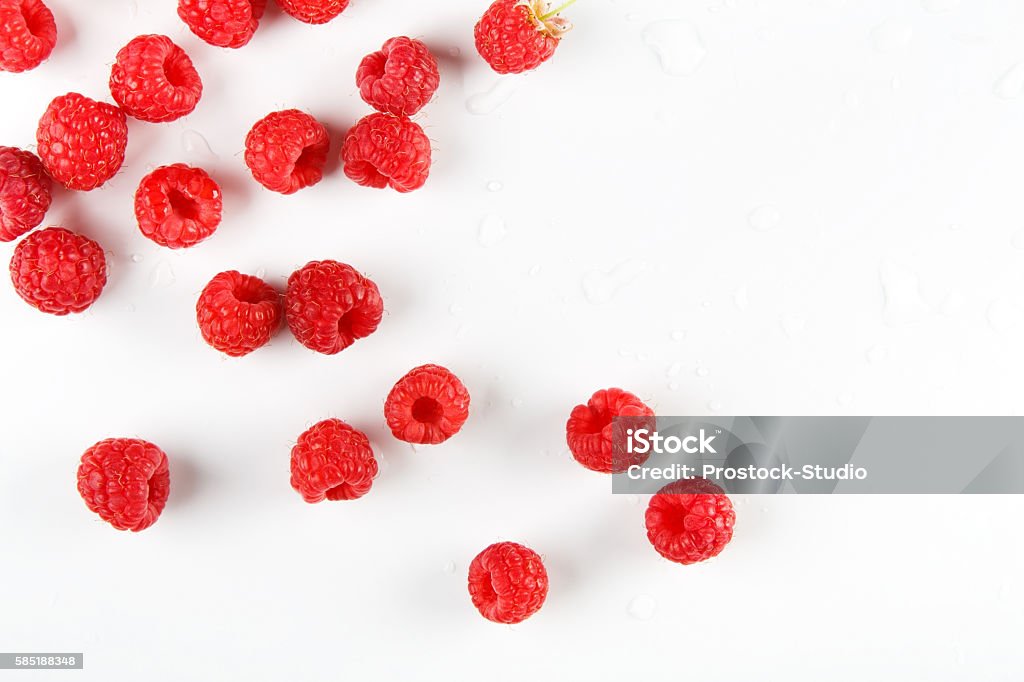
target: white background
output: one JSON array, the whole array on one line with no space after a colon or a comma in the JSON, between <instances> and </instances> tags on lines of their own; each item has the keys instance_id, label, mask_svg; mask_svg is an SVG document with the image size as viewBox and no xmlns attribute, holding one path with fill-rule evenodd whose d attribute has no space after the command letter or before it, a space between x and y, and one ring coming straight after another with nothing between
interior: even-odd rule
<instances>
[{"instance_id":1,"label":"white background","mask_svg":"<svg viewBox=\"0 0 1024 682\"><path fill-rule=\"evenodd\" d=\"M51 97L72 90L109 100L106 82L115 51L137 33L166 32L190 53L206 84L196 113L164 126L131 121L127 164L113 182L89 194L58 192L47 221L81 231L109 249L111 280L96 306L71 319L40 315L1 285L0 650L86 652L84 673L7 673L16 679L625 679L651 673L683 679L1020 679L1024 600L1020 497L741 497L734 542L716 560L687 568L660 559L644 538L644 500L610 494L610 480L577 466L564 447L564 419L597 388L618 385L637 393L662 414L1012 414L1023 411L1024 218L1024 3L1007 1L583 0L566 13L577 24L550 62L523 78L499 78L475 55L471 30L487 1L358 0L332 24L312 28L271 9L251 44L237 52L211 48L184 29L170 0L50 0L61 35L52 59L32 73L0 75L0 143L34 149L35 124ZM282 332L270 346L240 360L225 359L201 342L193 302L212 274L235 267L281 285L296 266L324 257L349 262L379 283L388 312L378 332L335 357L316 355ZM409 195L357 187L341 174L336 155L345 129L369 111L353 86L356 63L390 36L422 37L439 56L443 85L418 119L434 143L434 165L426 188ZM75 491L75 468L84 448L110 435L144 437L160 445L171 458L172 492L160 522L141 534L117 533L87 510ZM175 161L203 165L225 188L225 221L211 240L184 253L161 249L137 232L130 204L134 188L148 169ZM288 484L289 450L301 430L334 415L369 433L383 470L370 495L356 502L306 505ZM334 145L324 182L289 198L266 192L248 177L241 154L247 128L265 113L290 106L308 110L329 127ZM382 418L383 399L397 377L425 361L448 365L473 394L471 421L449 444L415 451L390 437ZM552 588L542 612L515 628L491 624L474 612L464 583L468 563L480 549L501 538L522 541L544 554Z\"/></svg>"}]
</instances>

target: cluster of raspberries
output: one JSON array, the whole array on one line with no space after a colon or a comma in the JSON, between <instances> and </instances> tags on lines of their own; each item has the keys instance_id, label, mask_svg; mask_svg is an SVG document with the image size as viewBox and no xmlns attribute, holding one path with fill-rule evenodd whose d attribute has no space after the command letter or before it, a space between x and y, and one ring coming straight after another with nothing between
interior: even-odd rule
<instances>
[{"instance_id":1,"label":"cluster of raspberries","mask_svg":"<svg viewBox=\"0 0 1024 682\"><path fill-rule=\"evenodd\" d=\"M0 242L23 238L14 251L9 270L17 293L36 309L59 316L83 311L97 299L107 281L104 249L91 239L56 226L37 231L50 207L53 180L70 190L89 191L102 186L122 169L128 141L127 116L151 123L174 121L194 111L203 95L203 83L189 56L165 35L141 35L118 51L108 80L114 106L73 92L54 98L37 124L37 154L0 145ZM335 354L375 332L383 317L383 300L376 284L349 265L332 260L310 262L290 275L283 295L262 279L231 270L219 273L203 288L196 305L197 324L206 343L229 356L241 357L267 344L284 322L301 345L324 354ZM432 99L440 83L437 62L423 41L396 36L360 61L355 78L361 97L378 111L358 121L346 134L340 151L345 175L360 185L406 192L423 187L430 170L431 146L421 127L410 119ZM82 455L77 487L88 508L119 530L141 531L156 523L169 497L171 478L168 456L157 446L141 439L114 438L98 442ZM210 237L221 222L223 206L220 185L202 168L173 164L155 169L140 180L133 205L140 232L159 245L174 249L191 247ZM731 539L735 516L730 499L715 484L699 479L674 482L652 497L645 518L648 538L659 555L687 565L717 556ZM367 435L339 419L326 419L303 431L291 451L291 485L307 503L356 499L368 493L380 471ZM254 125L245 139L245 161L255 180L274 193L291 194L320 182L331 146L326 128L309 114L291 108L269 114ZM384 403L384 418L395 439L414 444L441 444L459 432L469 417L470 394L450 370L430 363L413 369L395 383ZM498 74L532 70L551 57L570 24L558 13L575 0L553 10L545 0L496 0L474 27L475 47ZM516 542L499 542L484 549L469 565L468 586L472 603L487 620L518 624L539 610L547 597L548 577L541 555ZM613 388L594 393L587 403L573 409L566 425L567 444L574 458L586 468L603 473L622 472L636 460L614 449L616 417L653 419L655 413L633 394ZM47 59L58 41L55 19L42 0L0 0L0 70L16 72L31 70ZM238 48L248 44L257 29L268 0L178 0L178 15L199 38L216 47ZM345 9L349 0L276 0L284 12L310 25L328 23Z\"/></svg>"}]
</instances>

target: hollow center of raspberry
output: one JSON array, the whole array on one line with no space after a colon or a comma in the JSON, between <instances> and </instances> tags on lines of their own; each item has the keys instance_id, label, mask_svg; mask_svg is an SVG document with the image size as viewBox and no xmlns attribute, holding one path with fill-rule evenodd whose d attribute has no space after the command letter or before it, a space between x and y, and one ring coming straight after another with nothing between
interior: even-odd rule
<instances>
[{"instance_id":1,"label":"hollow center of raspberry","mask_svg":"<svg viewBox=\"0 0 1024 682\"><path fill-rule=\"evenodd\" d=\"M183 60L176 58L175 55L171 55L164 61L164 72L167 80L174 88L186 86L189 82L189 72Z\"/></svg>"},{"instance_id":2,"label":"hollow center of raspberry","mask_svg":"<svg viewBox=\"0 0 1024 682\"><path fill-rule=\"evenodd\" d=\"M443 409L440 403L433 398L425 396L417 399L412 406L412 415L415 420L422 423L432 424L440 421L443 415Z\"/></svg>"},{"instance_id":3,"label":"hollow center of raspberry","mask_svg":"<svg viewBox=\"0 0 1024 682\"><path fill-rule=\"evenodd\" d=\"M200 212L199 206L196 201L177 190L171 190L168 194L168 198L173 214L183 220L197 220Z\"/></svg>"},{"instance_id":4,"label":"hollow center of raspberry","mask_svg":"<svg viewBox=\"0 0 1024 682\"><path fill-rule=\"evenodd\" d=\"M614 415L605 410L599 410L589 409L589 418L582 421L579 426L582 433L593 434L601 433L605 427L612 423Z\"/></svg>"},{"instance_id":5,"label":"hollow center of raspberry","mask_svg":"<svg viewBox=\"0 0 1024 682\"><path fill-rule=\"evenodd\" d=\"M261 292L259 287L254 283L251 285L247 282L235 286L232 292L235 299L242 303L253 304L257 304L262 302Z\"/></svg>"},{"instance_id":6,"label":"hollow center of raspberry","mask_svg":"<svg viewBox=\"0 0 1024 682\"><path fill-rule=\"evenodd\" d=\"M35 38L43 31L43 17L37 12L32 12L23 4L20 10L28 30Z\"/></svg>"},{"instance_id":7,"label":"hollow center of raspberry","mask_svg":"<svg viewBox=\"0 0 1024 682\"><path fill-rule=\"evenodd\" d=\"M304 148L295 163L295 170L315 169L319 169L319 157L320 155L315 147L311 145Z\"/></svg>"}]
</instances>

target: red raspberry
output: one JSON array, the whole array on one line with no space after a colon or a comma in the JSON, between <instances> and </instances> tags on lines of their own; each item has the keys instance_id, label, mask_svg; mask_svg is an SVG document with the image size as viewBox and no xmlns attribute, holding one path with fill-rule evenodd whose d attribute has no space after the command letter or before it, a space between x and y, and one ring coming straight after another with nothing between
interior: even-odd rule
<instances>
[{"instance_id":1,"label":"red raspberry","mask_svg":"<svg viewBox=\"0 0 1024 682\"><path fill-rule=\"evenodd\" d=\"M7 242L12 241L41 224L51 203L51 190L52 184L39 159L32 153L9 147L0 146L0 241Z\"/></svg>"},{"instance_id":2,"label":"red raspberry","mask_svg":"<svg viewBox=\"0 0 1024 682\"><path fill-rule=\"evenodd\" d=\"M147 122L164 122L176 120L192 112L199 102L203 89L202 81L189 56L168 37L161 35L143 35L135 38L119 51L111 71L109 85L112 96L128 115Z\"/></svg>"},{"instance_id":3,"label":"red raspberry","mask_svg":"<svg viewBox=\"0 0 1024 682\"><path fill-rule=\"evenodd\" d=\"M288 325L297 340L306 347L321 353L330 355L338 353L359 339L368 336L376 330L383 316L383 302L377 286L350 266L333 260L311 262L294 272L288 280L285 305Z\"/></svg>"},{"instance_id":4,"label":"red raspberry","mask_svg":"<svg viewBox=\"0 0 1024 682\"><path fill-rule=\"evenodd\" d=\"M245 161L255 180L270 190L284 194L290 194L321 181L329 149L329 138L325 127L310 115L294 109L272 113L257 122L247 135Z\"/></svg>"},{"instance_id":5,"label":"red raspberry","mask_svg":"<svg viewBox=\"0 0 1024 682\"><path fill-rule=\"evenodd\" d=\"M413 369L397 382L387 397L384 410L387 423L396 439L417 444L440 444L456 434L467 420L469 412L470 396L466 388L456 376L444 367L428 364Z\"/></svg>"},{"instance_id":6,"label":"red raspberry","mask_svg":"<svg viewBox=\"0 0 1024 682\"><path fill-rule=\"evenodd\" d=\"M16 246L10 265L10 271L15 290L21 298L40 311L60 316L84 311L98 298L106 282L107 276L104 252L96 242L61 228L51 227L30 234Z\"/></svg>"},{"instance_id":7,"label":"red raspberry","mask_svg":"<svg viewBox=\"0 0 1024 682\"><path fill-rule=\"evenodd\" d=\"M672 561L684 564L690 564L706 560L718 555L732 538L735 516L730 498L717 485L704 479L684 479L668 484L651 498L645 517L648 539L662 556Z\"/></svg>"},{"instance_id":8,"label":"red raspberry","mask_svg":"<svg viewBox=\"0 0 1024 682\"><path fill-rule=\"evenodd\" d=\"M408 192L422 187L428 177L431 161L430 142L420 126L407 118L379 113L374 113L363 118L348 131L342 147L342 158L345 175L360 185L377 188L391 187L400 192Z\"/></svg>"},{"instance_id":9,"label":"red raspberry","mask_svg":"<svg viewBox=\"0 0 1024 682\"><path fill-rule=\"evenodd\" d=\"M256 277L242 274L236 271L226 271L215 276L202 291L196 306L197 321L203 337L210 346L232 357L241 357L267 344L280 327L283 315L280 295L268 284Z\"/></svg>"},{"instance_id":10,"label":"red raspberry","mask_svg":"<svg viewBox=\"0 0 1024 682\"><path fill-rule=\"evenodd\" d=\"M140 229L145 236L160 245L174 249L191 247L212 235L220 223L222 214L222 195L219 186L204 170L180 164L158 168L143 178L135 195L135 213Z\"/></svg>"},{"instance_id":11,"label":"red raspberry","mask_svg":"<svg viewBox=\"0 0 1024 682\"><path fill-rule=\"evenodd\" d=\"M517 73L534 69L553 55L561 38L573 26L557 14L571 2L552 11L547 0L496 0L487 10L475 26L474 34L477 51L492 68L500 74Z\"/></svg>"},{"instance_id":12,"label":"red raspberry","mask_svg":"<svg viewBox=\"0 0 1024 682\"><path fill-rule=\"evenodd\" d=\"M356 82L363 100L379 111L400 116L411 116L420 110L433 96L438 87L440 78L437 61L423 42L406 37L394 37L385 42L380 50L364 57L357 70Z\"/></svg>"},{"instance_id":13,"label":"red raspberry","mask_svg":"<svg viewBox=\"0 0 1024 682\"><path fill-rule=\"evenodd\" d=\"M613 452L614 430L613 418L618 417L654 417L654 412L636 396L619 388L611 388L595 392L586 405L577 405L572 411L566 426L568 447L576 460L588 469L604 473L621 473L631 465L646 460L646 456L627 455Z\"/></svg>"},{"instance_id":14,"label":"red raspberry","mask_svg":"<svg viewBox=\"0 0 1024 682\"><path fill-rule=\"evenodd\" d=\"M104 440L94 445L83 454L77 474L77 488L88 508L119 530L141 531L154 524L160 515L169 496L170 478L167 456L160 448L144 440L116 438Z\"/></svg>"},{"instance_id":15,"label":"red raspberry","mask_svg":"<svg viewBox=\"0 0 1024 682\"><path fill-rule=\"evenodd\" d=\"M301 435L291 453L291 485L309 503L317 503L327 499L332 501L358 499L369 491L378 472L378 465L367 437L360 431L337 419L327 419L316 424Z\"/></svg>"},{"instance_id":16,"label":"red raspberry","mask_svg":"<svg viewBox=\"0 0 1024 682\"><path fill-rule=\"evenodd\" d=\"M500 542L489 546L476 556L469 568L468 587L473 604L485 618L496 623L513 624L521 622L538 611L545 601L548 590L548 576L541 557L534 551L520 544L512 542Z\"/></svg>"},{"instance_id":17,"label":"red raspberry","mask_svg":"<svg viewBox=\"0 0 1024 682\"><path fill-rule=\"evenodd\" d=\"M193 33L206 42L217 47L240 48L249 42L257 28L266 6L267 0L178 0L178 15L188 26Z\"/></svg>"},{"instance_id":18,"label":"red raspberry","mask_svg":"<svg viewBox=\"0 0 1024 682\"><path fill-rule=\"evenodd\" d=\"M52 13L41 0L0 0L0 71L21 72L35 68L48 58L56 44L57 36L57 27Z\"/></svg>"},{"instance_id":19,"label":"red raspberry","mask_svg":"<svg viewBox=\"0 0 1024 682\"><path fill-rule=\"evenodd\" d=\"M347 7L349 0L278 0L278 4L282 10L294 18L309 24L324 24L339 16Z\"/></svg>"},{"instance_id":20,"label":"red raspberry","mask_svg":"<svg viewBox=\"0 0 1024 682\"><path fill-rule=\"evenodd\" d=\"M69 189L88 191L101 186L119 171L123 163L128 140L128 132L125 114L120 108L85 97L77 93L70 93L53 100L40 120L37 131L38 154L52 178Z\"/></svg>"}]
</instances>

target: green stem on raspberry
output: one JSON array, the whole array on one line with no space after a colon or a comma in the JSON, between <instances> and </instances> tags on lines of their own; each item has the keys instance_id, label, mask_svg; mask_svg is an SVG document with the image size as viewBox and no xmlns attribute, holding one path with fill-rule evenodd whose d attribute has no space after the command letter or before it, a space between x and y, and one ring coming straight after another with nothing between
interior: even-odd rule
<instances>
[{"instance_id":1,"label":"green stem on raspberry","mask_svg":"<svg viewBox=\"0 0 1024 682\"><path fill-rule=\"evenodd\" d=\"M555 9L547 12L538 18L540 21L544 21L558 14L563 10L574 4L577 0L569 0L563 4Z\"/></svg>"}]
</instances>

